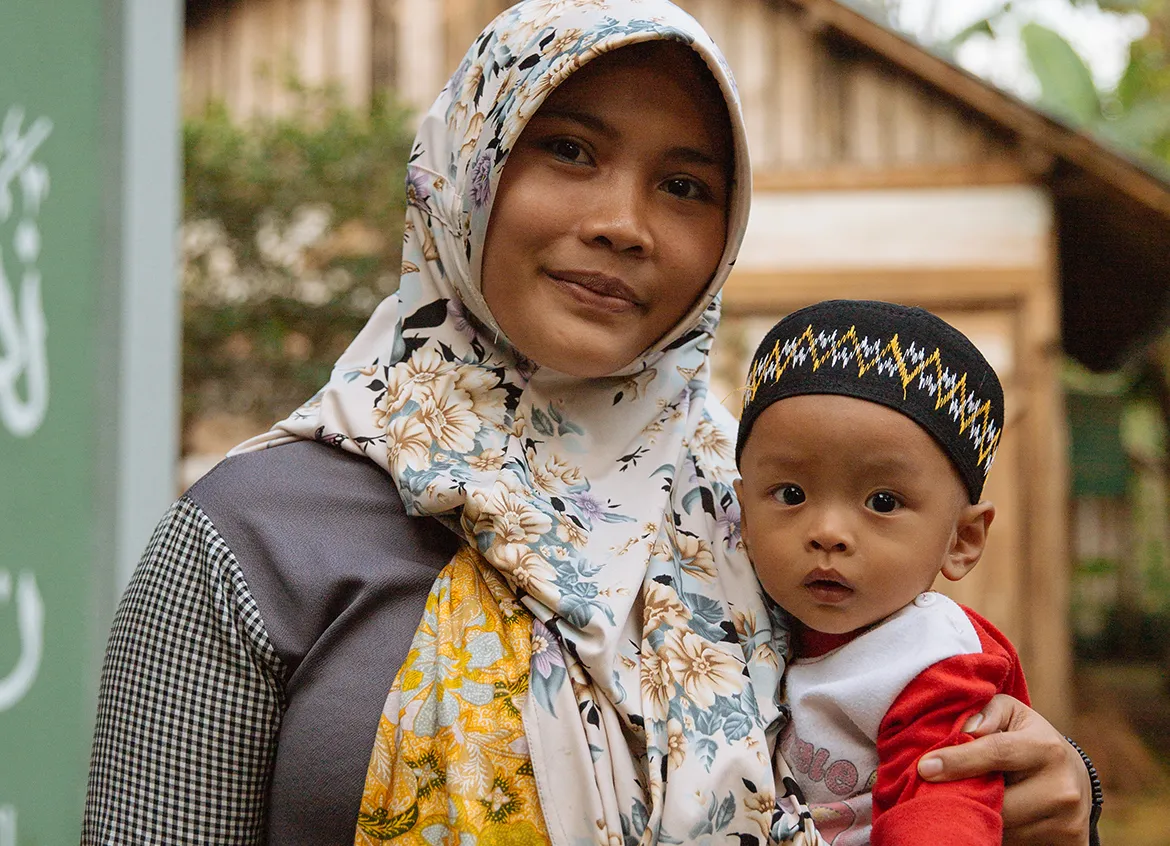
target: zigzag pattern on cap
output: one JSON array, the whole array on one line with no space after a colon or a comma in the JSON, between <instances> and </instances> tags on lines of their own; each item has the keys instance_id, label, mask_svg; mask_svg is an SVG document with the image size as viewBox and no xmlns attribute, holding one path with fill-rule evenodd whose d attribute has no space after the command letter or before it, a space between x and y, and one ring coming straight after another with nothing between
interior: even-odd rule
<instances>
[{"instance_id":1,"label":"zigzag pattern on cap","mask_svg":"<svg viewBox=\"0 0 1170 846\"><path fill-rule=\"evenodd\" d=\"M934 411L945 408L959 427L959 435L969 431L969 438L975 442L979 465L987 472L993 463L1002 431L994 426L990 403L967 391L967 373L957 376L944 366L939 347L927 356L924 348L912 342L904 355L897 333L883 346L880 339L859 338L854 325L842 335L836 330L815 333L811 323L800 336L776 343L772 351L756 360L748 377L744 405L745 409L762 385L779 380L790 366L797 367L810 363L814 372L827 362L830 367L845 367L855 362L858 368L857 377L862 378L872 371L900 380L904 400L912 387L935 398Z\"/></svg>"}]
</instances>

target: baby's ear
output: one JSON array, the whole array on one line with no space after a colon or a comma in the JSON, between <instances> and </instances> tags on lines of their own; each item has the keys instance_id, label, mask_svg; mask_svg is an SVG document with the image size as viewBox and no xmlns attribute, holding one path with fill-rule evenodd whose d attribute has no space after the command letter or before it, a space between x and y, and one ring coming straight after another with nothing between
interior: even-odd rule
<instances>
[{"instance_id":1,"label":"baby's ear","mask_svg":"<svg viewBox=\"0 0 1170 846\"><path fill-rule=\"evenodd\" d=\"M984 501L974 505L964 505L960 513L951 547L947 553L941 572L948 580L957 581L963 578L979 561L986 545L989 528L995 515L995 506L990 502Z\"/></svg>"}]
</instances>

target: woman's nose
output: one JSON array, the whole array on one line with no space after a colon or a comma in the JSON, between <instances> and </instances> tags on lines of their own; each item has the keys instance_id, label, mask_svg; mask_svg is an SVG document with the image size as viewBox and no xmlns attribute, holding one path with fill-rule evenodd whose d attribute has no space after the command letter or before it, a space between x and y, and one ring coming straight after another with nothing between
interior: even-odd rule
<instances>
[{"instance_id":1,"label":"woman's nose","mask_svg":"<svg viewBox=\"0 0 1170 846\"><path fill-rule=\"evenodd\" d=\"M648 200L638 179L620 175L610 179L598 181L593 201L586 211L581 232L582 239L590 243L603 245L619 252L629 252L639 255L646 255L652 252L654 244L648 214Z\"/></svg>"}]
</instances>

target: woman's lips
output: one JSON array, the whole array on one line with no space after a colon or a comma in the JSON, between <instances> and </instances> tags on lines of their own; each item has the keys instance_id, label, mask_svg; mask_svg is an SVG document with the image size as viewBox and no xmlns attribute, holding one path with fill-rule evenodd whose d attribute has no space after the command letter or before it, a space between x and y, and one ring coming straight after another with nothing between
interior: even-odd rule
<instances>
[{"instance_id":1,"label":"woman's lips","mask_svg":"<svg viewBox=\"0 0 1170 846\"><path fill-rule=\"evenodd\" d=\"M847 580L834 570L816 570L807 575L801 586L806 589L816 601L827 604L834 604L842 602L847 599L853 594L854 590Z\"/></svg>"},{"instance_id":2,"label":"woman's lips","mask_svg":"<svg viewBox=\"0 0 1170 846\"><path fill-rule=\"evenodd\" d=\"M633 291L620 279L603 274L583 271L550 270L545 273L563 290L585 305L602 310L616 313L628 311L640 307L640 303Z\"/></svg>"}]
</instances>

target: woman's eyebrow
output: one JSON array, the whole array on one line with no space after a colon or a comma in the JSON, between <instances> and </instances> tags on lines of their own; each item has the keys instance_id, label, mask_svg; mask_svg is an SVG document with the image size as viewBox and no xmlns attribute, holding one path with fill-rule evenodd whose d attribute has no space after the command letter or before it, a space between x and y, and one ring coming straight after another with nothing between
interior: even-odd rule
<instances>
[{"instance_id":1,"label":"woman's eyebrow","mask_svg":"<svg viewBox=\"0 0 1170 846\"><path fill-rule=\"evenodd\" d=\"M705 151L693 147L682 146L669 149L666 153L666 158L684 163L703 165L715 167L726 167L726 162Z\"/></svg>"},{"instance_id":2,"label":"woman's eyebrow","mask_svg":"<svg viewBox=\"0 0 1170 846\"><path fill-rule=\"evenodd\" d=\"M546 105L539 110L533 119L563 120L576 123L600 134L611 140L620 140L620 131L600 117L592 113L573 109ZM666 150L663 157L685 163L722 167L726 166L721 158L705 150L690 146L680 145Z\"/></svg>"},{"instance_id":3,"label":"woman's eyebrow","mask_svg":"<svg viewBox=\"0 0 1170 846\"><path fill-rule=\"evenodd\" d=\"M569 109L545 106L539 110L534 119L542 118L546 119L565 120L576 123L593 130L611 139L616 139L620 134L617 129L600 117L591 113Z\"/></svg>"}]
</instances>

